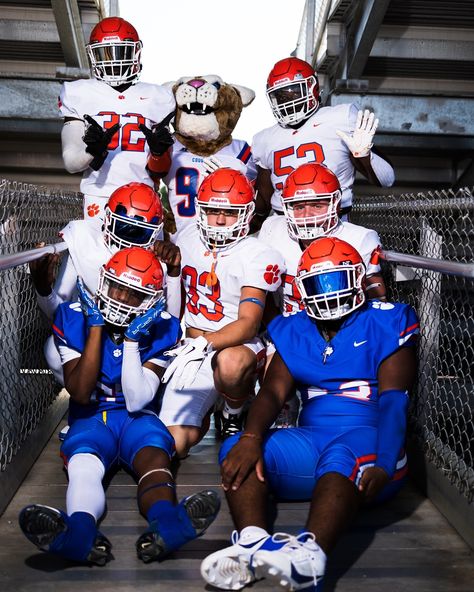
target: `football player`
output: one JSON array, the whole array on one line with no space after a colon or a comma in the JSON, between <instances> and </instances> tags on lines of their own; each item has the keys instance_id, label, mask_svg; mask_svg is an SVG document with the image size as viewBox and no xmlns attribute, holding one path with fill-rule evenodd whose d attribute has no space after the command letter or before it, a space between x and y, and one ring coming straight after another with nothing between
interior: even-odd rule
<instances>
[{"instance_id":1,"label":"football player","mask_svg":"<svg viewBox=\"0 0 474 592\"><path fill-rule=\"evenodd\" d=\"M299 263L296 280L305 308L295 315L275 317L268 329L277 351L268 369L261 389L250 407L245 431L225 441L220 451L222 482L238 533L234 536L233 545L210 555L202 562L201 573L206 581L221 589L238 590L259 578L266 577L287 590L314 589L323 579L327 555L362 503L393 494L400 488L406 469L404 448L408 394L416 375L414 343L419 327L415 311L406 304L366 300L363 288L365 270L361 256L351 245L333 236L315 239L303 253ZM307 521L299 536L284 534L271 537L266 529L266 498L270 491L280 500L312 500ZM299 427L282 430L268 430L289 393L296 385L303 395L303 409L299 419Z\"/></svg>"},{"instance_id":2,"label":"football player","mask_svg":"<svg viewBox=\"0 0 474 592\"><path fill-rule=\"evenodd\" d=\"M103 566L111 557L111 543L97 530L97 524L105 509L105 494L102 481L107 471L119 461L134 473L138 483L137 498L140 512L148 519L149 526L136 542L137 556L145 562L163 558L186 542L200 535L214 519L219 509L219 497L215 491L203 491L190 496L177 503L170 461L174 451L173 438L157 416L154 400L166 362L163 354L180 336L179 320L164 311L161 264L151 252L135 246L115 253L102 269L96 299L92 298L78 277L79 301L60 304L55 317L54 330L64 369L65 386L70 396L69 415L70 428L61 447L61 453L68 471L69 481L66 499L67 513L44 505L32 504L23 509L19 519L24 534L42 550L70 559Z\"/></svg>"},{"instance_id":3,"label":"football player","mask_svg":"<svg viewBox=\"0 0 474 592\"><path fill-rule=\"evenodd\" d=\"M65 167L70 173L84 172L80 188L84 196L84 218L100 225L107 199L115 189L129 182L138 182L153 186L146 169L149 152L156 159L155 176L159 170L167 171L170 163L169 151L174 141L167 126L174 114L175 102L172 92L163 86L138 82L141 69L141 58L142 44L134 27L122 18L109 17L100 21L93 29L86 47L92 69L93 79L64 82L59 99L59 107L64 119L62 134L62 150Z\"/></svg>"},{"instance_id":4,"label":"football player","mask_svg":"<svg viewBox=\"0 0 474 592\"><path fill-rule=\"evenodd\" d=\"M181 251L182 277L186 293L184 317L187 341L169 354L174 357L162 380L169 382L164 394L160 417L175 438L178 453L181 457L201 438L201 425L220 394L225 398L221 428L224 436L237 432L242 428L244 402L253 394L257 371L265 364L265 347L257 335L261 322L267 291L273 292L279 287L284 269L282 256L253 237L247 237L254 208L254 191L248 179L239 171L222 168L209 175L199 187L196 204L198 216L196 226L189 225L179 233L177 243Z\"/></svg>"},{"instance_id":5,"label":"football player","mask_svg":"<svg viewBox=\"0 0 474 592\"><path fill-rule=\"evenodd\" d=\"M360 172L376 185L387 187L394 183L394 171L390 164L371 149L378 122L368 110L359 111L355 104L345 104L329 107L320 107L319 83L316 73L308 63L295 57L290 57L276 62L267 79L267 96L277 124L256 134L252 142L252 149L257 168L257 214L263 222L272 207L277 213L282 213L281 193L288 174L305 162L315 162L323 164L333 171L339 180L342 194L340 216L348 215L352 205L352 188L356 170Z\"/></svg>"},{"instance_id":6,"label":"football player","mask_svg":"<svg viewBox=\"0 0 474 592\"><path fill-rule=\"evenodd\" d=\"M125 247L138 246L150 249L162 235L163 221L163 210L158 194L150 187L142 183L130 183L115 190L110 197L105 208L105 218L102 229L83 220L76 220L69 223L59 234L68 245L68 253L63 257L57 278L54 277L54 270L58 262L58 255L48 255L30 264L31 276L36 289L38 304L48 318L52 320L59 305L63 302L77 299L76 278L80 274L89 293L95 294L98 287L99 272L103 264L120 249ZM165 294L167 310L174 316L179 316L181 305L180 272L180 263L179 252L177 248L172 251L158 246L155 250L162 262L165 275ZM46 342L45 355L49 365L58 381L63 383L59 354L52 338Z\"/></svg>"}]
</instances>

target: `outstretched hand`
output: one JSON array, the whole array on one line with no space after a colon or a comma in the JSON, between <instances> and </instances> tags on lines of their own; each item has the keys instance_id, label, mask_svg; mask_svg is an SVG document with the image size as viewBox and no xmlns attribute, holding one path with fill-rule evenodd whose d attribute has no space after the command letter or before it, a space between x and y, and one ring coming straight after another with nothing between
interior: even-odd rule
<instances>
[{"instance_id":1,"label":"outstretched hand","mask_svg":"<svg viewBox=\"0 0 474 592\"><path fill-rule=\"evenodd\" d=\"M135 318L129 325L124 334L125 338L131 341L138 341L143 337L150 335L150 330L153 325L161 316L162 311L165 309L166 303L165 299L161 297L154 306L141 315Z\"/></svg>"},{"instance_id":2,"label":"outstretched hand","mask_svg":"<svg viewBox=\"0 0 474 592\"><path fill-rule=\"evenodd\" d=\"M366 109L365 111L359 110L357 116L355 128L352 137L340 130L336 130L336 133L348 147L350 151L355 158L360 158L368 156L373 145L372 141L379 123L379 118L376 119L374 113Z\"/></svg>"},{"instance_id":3,"label":"outstretched hand","mask_svg":"<svg viewBox=\"0 0 474 592\"><path fill-rule=\"evenodd\" d=\"M225 168L222 162L216 157L216 156L213 155L203 158L204 174L207 176L222 168Z\"/></svg>"},{"instance_id":4,"label":"outstretched hand","mask_svg":"<svg viewBox=\"0 0 474 592\"><path fill-rule=\"evenodd\" d=\"M183 345L179 345L163 353L167 356L174 358L166 370L162 378L162 382L166 384L172 377L171 384L177 391L191 386L207 354L213 351L210 343L206 340L204 336L200 336L196 338L187 340Z\"/></svg>"},{"instance_id":5,"label":"outstretched hand","mask_svg":"<svg viewBox=\"0 0 474 592\"><path fill-rule=\"evenodd\" d=\"M114 135L120 128L120 124L118 123L105 130L90 116L85 113L84 118L88 125L84 135L83 140L86 145L86 151L94 157L94 159L90 164L91 168L97 170L101 167L107 156L108 152L108 146Z\"/></svg>"},{"instance_id":6,"label":"outstretched hand","mask_svg":"<svg viewBox=\"0 0 474 592\"><path fill-rule=\"evenodd\" d=\"M143 124L139 124L139 128L145 136L148 145L152 154L159 156L163 155L173 144L174 140L170 130L169 125L175 114L174 111L169 114L159 123L154 126L150 129Z\"/></svg>"},{"instance_id":7,"label":"outstretched hand","mask_svg":"<svg viewBox=\"0 0 474 592\"><path fill-rule=\"evenodd\" d=\"M105 326L105 321L97 305L94 300L85 288L82 277L78 276L77 279L77 288L82 311L89 328L97 326Z\"/></svg>"},{"instance_id":8,"label":"outstretched hand","mask_svg":"<svg viewBox=\"0 0 474 592\"><path fill-rule=\"evenodd\" d=\"M254 469L259 481L264 482L264 464L261 444L258 440L250 438L241 438L237 444L230 450L221 466L222 487L225 491L232 490L236 491Z\"/></svg>"}]
</instances>

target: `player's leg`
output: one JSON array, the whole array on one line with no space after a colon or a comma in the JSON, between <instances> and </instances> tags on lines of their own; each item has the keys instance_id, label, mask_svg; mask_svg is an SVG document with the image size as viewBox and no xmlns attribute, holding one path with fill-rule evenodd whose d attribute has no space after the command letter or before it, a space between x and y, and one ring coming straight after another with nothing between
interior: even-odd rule
<instances>
[{"instance_id":1,"label":"player's leg","mask_svg":"<svg viewBox=\"0 0 474 592\"><path fill-rule=\"evenodd\" d=\"M163 396L159 417L166 426L175 440L176 452L179 458L184 458L192 447L200 441L205 433L204 428L207 423L207 414L214 404L218 395L214 385L212 359L209 355L204 361L195 378L192 387L179 390L174 389L171 384L167 384Z\"/></svg>"},{"instance_id":2,"label":"player's leg","mask_svg":"<svg viewBox=\"0 0 474 592\"><path fill-rule=\"evenodd\" d=\"M136 542L137 556L145 562L160 560L189 541L203 534L216 517L220 507L220 498L214 490L205 490L191 495L177 503L175 492L175 483L170 468L170 460L174 450L174 440L164 425L156 416L148 414L135 414L130 419L121 437L120 452L120 459L133 470L138 480L137 500L140 512L148 519L149 526Z\"/></svg>"},{"instance_id":3,"label":"player's leg","mask_svg":"<svg viewBox=\"0 0 474 592\"><path fill-rule=\"evenodd\" d=\"M102 481L107 468L116 460L116 440L113 433L105 423L96 417L73 421L71 427L61 448L61 452L67 468L69 480L66 503L67 512L39 504L30 505L23 509L19 518L20 526L27 537L40 549L68 559L100 565L104 565L111 557L111 545L107 538L98 531L97 524L105 509L105 496Z\"/></svg>"}]
</instances>

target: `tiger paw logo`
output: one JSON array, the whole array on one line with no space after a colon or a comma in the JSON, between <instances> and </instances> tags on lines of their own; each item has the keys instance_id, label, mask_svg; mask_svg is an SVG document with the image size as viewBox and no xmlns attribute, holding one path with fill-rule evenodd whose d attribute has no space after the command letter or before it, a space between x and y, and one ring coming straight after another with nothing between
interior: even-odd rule
<instances>
[{"instance_id":1,"label":"tiger paw logo","mask_svg":"<svg viewBox=\"0 0 474 592\"><path fill-rule=\"evenodd\" d=\"M98 204L90 204L87 208L87 213L89 217L94 217L98 215L100 211L100 208Z\"/></svg>"},{"instance_id":2,"label":"tiger paw logo","mask_svg":"<svg viewBox=\"0 0 474 592\"><path fill-rule=\"evenodd\" d=\"M280 273L281 273L279 268L278 265L268 265L266 268L265 272L263 277L267 284L271 285L277 283L280 279Z\"/></svg>"}]
</instances>

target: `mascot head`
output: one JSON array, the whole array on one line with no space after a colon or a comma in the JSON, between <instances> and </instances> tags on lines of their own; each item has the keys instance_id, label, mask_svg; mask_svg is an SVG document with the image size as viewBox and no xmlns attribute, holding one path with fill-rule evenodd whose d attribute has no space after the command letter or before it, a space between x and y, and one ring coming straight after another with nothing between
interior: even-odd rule
<instances>
[{"instance_id":1,"label":"mascot head","mask_svg":"<svg viewBox=\"0 0 474 592\"><path fill-rule=\"evenodd\" d=\"M232 141L232 133L238 121L243 108L249 105L255 97L254 91L242 86L226 83L217 75L206 75L205 76L183 77L175 82L167 83L173 90L177 105L174 125L177 139L190 151L201 156L210 156Z\"/></svg>"}]
</instances>

